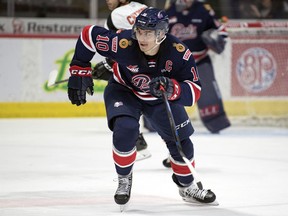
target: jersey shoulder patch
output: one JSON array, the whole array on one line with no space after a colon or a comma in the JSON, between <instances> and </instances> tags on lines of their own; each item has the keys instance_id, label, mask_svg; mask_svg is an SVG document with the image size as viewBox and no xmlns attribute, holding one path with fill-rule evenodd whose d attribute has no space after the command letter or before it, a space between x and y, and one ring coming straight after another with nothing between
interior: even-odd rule
<instances>
[{"instance_id":1,"label":"jersey shoulder patch","mask_svg":"<svg viewBox=\"0 0 288 216\"><path fill-rule=\"evenodd\" d=\"M173 47L175 47L178 52L184 52L186 48L185 47L183 44L179 43L173 43Z\"/></svg>"},{"instance_id":2,"label":"jersey shoulder patch","mask_svg":"<svg viewBox=\"0 0 288 216\"><path fill-rule=\"evenodd\" d=\"M204 8L208 11L213 10L210 4L204 4Z\"/></svg>"},{"instance_id":3,"label":"jersey shoulder patch","mask_svg":"<svg viewBox=\"0 0 288 216\"><path fill-rule=\"evenodd\" d=\"M208 11L211 16L214 16L215 14L214 10L213 9L210 4L204 4L204 8Z\"/></svg>"},{"instance_id":4,"label":"jersey shoulder patch","mask_svg":"<svg viewBox=\"0 0 288 216\"><path fill-rule=\"evenodd\" d=\"M130 44L130 47L132 45L132 41L125 38L121 38L123 39L120 39L119 44L119 46L123 49L127 48Z\"/></svg>"}]
</instances>

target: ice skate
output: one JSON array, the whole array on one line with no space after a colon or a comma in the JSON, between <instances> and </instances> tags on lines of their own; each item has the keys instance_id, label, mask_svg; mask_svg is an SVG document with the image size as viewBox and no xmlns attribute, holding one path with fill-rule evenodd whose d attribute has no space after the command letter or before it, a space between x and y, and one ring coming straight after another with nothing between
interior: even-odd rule
<instances>
[{"instance_id":1,"label":"ice skate","mask_svg":"<svg viewBox=\"0 0 288 216\"><path fill-rule=\"evenodd\" d=\"M173 174L172 178L173 180L177 185L179 189L179 193L183 200L186 202L198 204L211 205L219 205L219 204L216 200L216 196L209 188L208 190L204 189L200 189L194 184L189 185L191 186L186 187L182 186L178 181L178 180L174 174Z\"/></svg>"},{"instance_id":2,"label":"ice skate","mask_svg":"<svg viewBox=\"0 0 288 216\"><path fill-rule=\"evenodd\" d=\"M167 168L171 168L171 165L170 160L171 162L169 155L167 158L162 161L163 166Z\"/></svg>"},{"instance_id":3,"label":"ice skate","mask_svg":"<svg viewBox=\"0 0 288 216\"><path fill-rule=\"evenodd\" d=\"M142 134L143 133L140 133L138 138L136 142L137 155L136 156L136 161L142 160L147 158L151 157L151 153L149 152L147 148L148 146Z\"/></svg>"},{"instance_id":4,"label":"ice skate","mask_svg":"<svg viewBox=\"0 0 288 216\"><path fill-rule=\"evenodd\" d=\"M121 212L125 210L127 204L130 198L130 194L132 185L132 173L128 174L130 175L124 176L119 175L118 178L118 187L114 196L114 199L117 204L120 205L120 210Z\"/></svg>"}]
</instances>

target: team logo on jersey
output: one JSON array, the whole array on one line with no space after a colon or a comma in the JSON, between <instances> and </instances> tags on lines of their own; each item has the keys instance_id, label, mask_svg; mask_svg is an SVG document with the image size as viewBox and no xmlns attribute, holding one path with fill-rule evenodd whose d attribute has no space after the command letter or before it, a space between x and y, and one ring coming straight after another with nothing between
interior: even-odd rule
<instances>
[{"instance_id":1,"label":"team logo on jersey","mask_svg":"<svg viewBox=\"0 0 288 216\"><path fill-rule=\"evenodd\" d=\"M134 86L138 88L142 91L145 92L149 92L149 84L150 80L149 76L143 74L139 74L132 77L132 82Z\"/></svg>"},{"instance_id":2,"label":"team logo on jersey","mask_svg":"<svg viewBox=\"0 0 288 216\"><path fill-rule=\"evenodd\" d=\"M139 68L138 65L130 65L126 67L127 69L133 73L138 73L139 72Z\"/></svg>"},{"instance_id":3,"label":"team logo on jersey","mask_svg":"<svg viewBox=\"0 0 288 216\"><path fill-rule=\"evenodd\" d=\"M125 38L121 39L119 42L119 46L124 49L128 47L128 45L132 42L130 42Z\"/></svg>"},{"instance_id":4,"label":"team logo on jersey","mask_svg":"<svg viewBox=\"0 0 288 216\"><path fill-rule=\"evenodd\" d=\"M190 39L192 39L196 38L198 34L197 33L197 27L192 24L190 24L187 26L185 26L181 23L175 23L177 24L173 25L170 32L171 32L171 34L178 38L182 41Z\"/></svg>"},{"instance_id":5,"label":"team logo on jersey","mask_svg":"<svg viewBox=\"0 0 288 216\"><path fill-rule=\"evenodd\" d=\"M185 48L182 44L178 43L176 44L175 42L173 45L176 49L178 52L184 52L185 50Z\"/></svg>"}]
</instances>

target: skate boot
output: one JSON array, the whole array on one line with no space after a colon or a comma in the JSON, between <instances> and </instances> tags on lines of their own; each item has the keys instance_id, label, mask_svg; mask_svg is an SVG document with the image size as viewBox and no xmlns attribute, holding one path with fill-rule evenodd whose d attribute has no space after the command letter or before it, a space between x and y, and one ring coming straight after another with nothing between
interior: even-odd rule
<instances>
[{"instance_id":1,"label":"skate boot","mask_svg":"<svg viewBox=\"0 0 288 216\"><path fill-rule=\"evenodd\" d=\"M149 152L147 148L148 146L144 138L142 133L140 133L138 138L136 142L137 155L136 156L136 161L142 160L147 158L151 157L151 153Z\"/></svg>"},{"instance_id":2,"label":"skate boot","mask_svg":"<svg viewBox=\"0 0 288 216\"><path fill-rule=\"evenodd\" d=\"M132 173L128 174L130 175L125 176L119 175L118 178L118 187L114 196L114 199L117 204L122 205L125 205L129 200L130 199L130 195L132 184ZM120 211L121 210L122 208L120 207ZM123 210L124 208L124 206L123 206Z\"/></svg>"},{"instance_id":3,"label":"skate boot","mask_svg":"<svg viewBox=\"0 0 288 216\"><path fill-rule=\"evenodd\" d=\"M165 166L163 167L170 168L171 168L170 157L168 156L167 158L162 161L162 164Z\"/></svg>"},{"instance_id":4,"label":"skate boot","mask_svg":"<svg viewBox=\"0 0 288 216\"><path fill-rule=\"evenodd\" d=\"M215 205L219 205L219 204L216 200L216 195L209 189L210 190L203 189L199 189L195 184L191 184L191 185L186 187L181 185L175 175L173 173L172 178L173 180L177 185L179 189L179 193L182 198L185 202L203 204Z\"/></svg>"}]
</instances>

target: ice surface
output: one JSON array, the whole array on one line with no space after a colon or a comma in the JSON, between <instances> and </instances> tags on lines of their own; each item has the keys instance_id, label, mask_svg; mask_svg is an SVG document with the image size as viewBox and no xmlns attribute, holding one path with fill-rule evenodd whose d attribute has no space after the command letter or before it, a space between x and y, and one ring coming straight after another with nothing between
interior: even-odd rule
<instances>
[{"instance_id":1,"label":"ice surface","mask_svg":"<svg viewBox=\"0 0 288 216\"><path fill-rule=\"evenodd\" d=\"M288 128L240 127L234 126L217 135L209 134L203 127L197 127L195 134L191 137L194 143L196 164L197 169L205 188L210 188L216 193L219 206L199 206L187 204L180 199L177 188L171 180L172 170L163 167L162 160L168 155L164 144L158 135L154 133L145 133L144 136L148 144L152 157L135 163L133 177L132 196L127 210L121 213L113 198L117 186L116 175L112 158L111 144L112 140L111 132L107 128L105 118L58 118L54 119L0 119L0 216L88 216L133 215L137 216L150 215L180 216L185 215L204 216L283 216L288 214Z\"/></svg>"}]
</instances>

